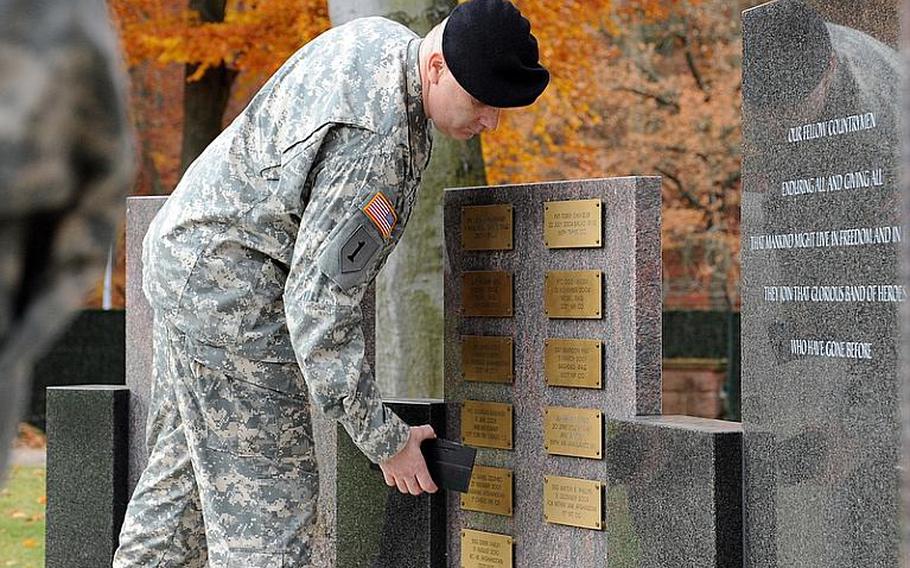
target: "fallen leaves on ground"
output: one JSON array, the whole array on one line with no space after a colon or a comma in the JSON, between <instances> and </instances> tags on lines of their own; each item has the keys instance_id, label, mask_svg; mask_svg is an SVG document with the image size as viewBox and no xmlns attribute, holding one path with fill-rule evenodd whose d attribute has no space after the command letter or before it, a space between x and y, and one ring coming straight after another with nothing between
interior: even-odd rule
<instances>
[{"instance_id":1,"label":"fallen leaves on ground","mask_svg":"<svg viewBox=\"0 0 910 568\"><path fill-rule=\"evenodd\" d=\"M14 443L14 447L18 448L41 449L46 448L47 441L46 436L41 430L27 423L20 423L19 425L17 438Z\"/></svg>"}]
</instances>

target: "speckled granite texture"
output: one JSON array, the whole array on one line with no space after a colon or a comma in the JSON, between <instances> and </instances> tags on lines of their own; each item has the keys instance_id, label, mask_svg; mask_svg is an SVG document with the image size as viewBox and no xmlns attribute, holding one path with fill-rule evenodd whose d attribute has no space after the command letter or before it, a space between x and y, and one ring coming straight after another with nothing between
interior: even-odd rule
<instances>
[{"instance_id":1,"label":"speckled granite texture","mask_svg":"<svg viewBox=\"0 0 910 568\"><path fill-rule=\"evenodd\" d=\"M902 343L902 364L901 368L902 384L902 402L901 411L903 426L903 449L901 463L903 474L902 492L903 498L903 525L902 536L903 550L910 550L910 304L905 303L902 308L901 319ZM904 233L910 232L910 176L904 175L902 207ZM910 60L905 53L905 66L903 108L905 117L910 116ZM910 121L905 120L902 133L905 152L902 166L905 172L910 168L910 128ZM902 275L904 286L910 284L910 242L905 240L902 247L903 258L902 267ZM903 0L902 10L905 33L905 46L910 44L910 0Z\"/></svg>"},{"instance_id":2,"label":"speckled granite texture","mask_svg":"<svg viewBox=\"0 0 910 568\"><path fill-rule=\"evenodd\" d=\"M381 472L370 468L370 463L354 445L342 427L321 417L314 417L316 424L314 430L319 450L320 484L320 519L313 561L313 568L431 568L442 565L445 552L445 495L441 493L417 497L407 496L385 485ZM445 431L444 406L440 400L429 399L387 400L391 408L411 425L431 424L441 436Z\"/></svg>"},{"instance_id":3,"label":"speckled granite texture","mask_svg":"<svg viewBox=\"0 0 910 568\"><path fill-rule=\"evenodd\" d=\"M445 311L446 315L445 380L448 430L456 440L460 433L460 402L469 399L512 403L514 407L514 451L479 449L476 463L514 469L514 516L510 518L484 513L461 511L457 496L450 498L448 513L449 548L448 567L460 567L460 529L466 528L496 532L515 537L515 566L603 567L607 546L607 532L545 524L542 511L544 475L558 475L606 482L607 461L547 455L543 447L543 411L547 405L603 409L606 415L617 418L660 413L660 293L660 179L624 178L446 190L445 198L446 270ZM543 341L548 337L604 339L603 390L546 388L543 376ZM543 311L544 276L547 270L577 270L598 269L603 270L603 320L548 320ZM547 250L543 238L544 201L601 198L603 203L603 248ZM515 348L515 385L468 383L461 380L460 335L512 335ZM515 313L513 318L461 318L461 273L472 270L501 270L513 272ZM461 250L461 206L509 203L513 204L514 250L469 253Z\"/></svg>"},{"instance_id":4,"label":"speckled granite texture","mask_svg":"<svg viewBox=\"0 0 910 568\"><path fill-rule=\"evenodd\" d=\"M742 566L741 449L741 425L737 423L680 416L663 416L608 420L607 446L609 487L606 498L608 516L609 566L684 568L730 568Z\"/></svg>"},{"instance_id":5,"label":"speckled granite texture","mask_svg":"<svg viewBox=\"0 0 910 568\"><path fill-rule=\"evenodd\" d=\"M48 430L47 475L46 568L61 568L110 566L117 543L128 499L127 486L127 426L129 410L129 393L126 387L114 385L84 385L79 386L51 387L47 388L47 426Z\"/></svg>"},{"instance_id":6,"label":"speckled granite texture","mask_svg":"<svg viewBox=\"0 0 910 568\"><path fill-rule=\"evenodd\" d=\"M744 463L745 558L747 567L897 567L900 557L898 375L898 306L907 293L898 274L899 126L903 65L897 50L899 32L898 1L848 3L780 0L744 12L744 147L742 221L742 400Z\"/></svg>"},{"instance_id":7,"label":"speckled granite texture","mask_svg":"<svg viewBox=\"0 0 910 568\"><path fill-rule=\"evenodd\" d=\"M166 201L167 197L154 196L150 197L131 197L127 199L126 252L126 384L130 391L130 446L128 486L130 495L147 463L148 454L145 434L152 375L152 346L151 331L153 323L153 312L142 291L142 265L141 261L142 241L153 218Z\"/></svg>"}]
</instances>

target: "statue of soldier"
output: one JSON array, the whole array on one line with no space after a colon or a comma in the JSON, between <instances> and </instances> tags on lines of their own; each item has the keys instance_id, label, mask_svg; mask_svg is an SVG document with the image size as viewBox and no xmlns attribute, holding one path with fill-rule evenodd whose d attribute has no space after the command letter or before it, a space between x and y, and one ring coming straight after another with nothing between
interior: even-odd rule
<instances>
[{"instance_id":1,"label":"statue of soldier","mask_svg":"<svg viewBox=\"0 0 910 568\"><path fill-rule=\"evenodd\" d=\"M294 54L254 97L249 105L190 167L149 230L143 245L144 290L154 310L154 377L148 424L149 461L128 508L113 566L260 567L308 565L318 486L309 404L342 424L358 448L382 469L386 483L413 495L437 490L419 450L421 441L436 436L429 426L410 427L384 406L365 357L360 300L404 231L431 148L430 121L445 135L464 140L497 126L502 108L530 105L549 82L527 19L507 0L472 0L459 6L423 39L399 24L380 18L359 19L322 34Z\"/></svg>"},{"instance_id":2,"label":"statue of soldier","mask_svg":"<svg viewBox=\"0 0 910 568\"><path fill-rule=\"evenodd\" d=\"M29 392L31 369L36 359L59 334L99 280L106 263L125 196L134 178L133 138L126 111L126 87L119 51L103 0L0 0L0 391L0 478L5 470L9 448Z\"/></svg>"}]
</instances>

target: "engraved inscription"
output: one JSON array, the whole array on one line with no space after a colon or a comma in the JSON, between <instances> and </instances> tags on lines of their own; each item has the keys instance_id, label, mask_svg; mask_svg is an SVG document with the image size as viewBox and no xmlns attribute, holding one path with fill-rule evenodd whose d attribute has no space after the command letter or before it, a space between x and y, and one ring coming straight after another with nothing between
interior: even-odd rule
<instances>
[{"instance_id":1,"label":"engraved inscription","mask_svg":"<svg viewBox=\"0 0 910 568\"><path fill-rule=\"evenodd\" d=\"M544 483L544 516L545 522L599 530L603 530L602 493L603 484L599 482L579 479L555 476L545 476Z\"/></svg>"},{"instance_id":2,"label":"engraved inscription","mask_svg":"<svg viewBox=\"0 0 910 568\"><path fill-rule=\"evenodd\" d=\"M461 568L513 568L513 539L509 536L475 530L465 529L461 531Z\"/></svg>"},{"instance_id":3,"label":"engraved inscription","mask_svg":"<svg viewBox=\"0 0 910 568\"><path fill-rule=\"evenodd\" d=\"M513 475L511 470L493 467L474 465L469 491L461 497L461 505L463 509L506 516L512 516L513 490Z\"/></svg>"},{"instance_id":4,"label":"engraved inscription","mask_svg":"<svg viewBox=\"0 0 910 568\"><path fill-rule=\"evenodd\" d=\"M601 411L594 409L590 409L559 407L547 407L545 411L544 424L544 445L547 453L595 459L600 459L602 455L603 439L603 415Z\"/></svg>"},{"instance_id":5,"label":"engraved inscription","mask_svg":"<svg viewBox=\"0 0 910 568\"><path fill-rule=\"evenodd\" d=\"M600 319L602 306L602 272L594 270L586 271L549 271L545 277L545 313L550 318Z\"/></svg>"},{"instance_id":6,"label":"engraved inscription","mask_svg":"<svg viewBox=\"0 0 910 568\"><path fill-rule=\"evenodd\" d=\"M749 237L749 246L751 251L826 248L835 248L855 246L869 246L894 244L902 242L903 229L899 226L882 226L880 227L868 227L833 230L810 231L781 234L758 235Z\"/></svg>"},{"instance_id":7,"label":"engraved inscription","mask_svg":"<svg viewBox=\"0 0 910 568\"><path fill-rule=\"evenodd\" d=\"M462 367L465 380L478 382L511 383L513 379L513 343L511 337L480 336L462 336Z\"/></svg>"},{"instance_id":8,"label":"engraved inscription","mask_svg":"<svg viewBox=\"0 0 910 568\"><path fill-rule=\"evenodd\" d=\"M462 295L464 317L511 317L513 313L512 282L512 274L507 272L489 271L463 272Z\"/></svg>"},{"instance_id":9,"label":"engraved inscription","mask_svg":"<svg viewBox=\"0 0 910 568\"><path fill-rule=\"evenodd\" d=\"M461 417L462 439L463 443L471 446L504 449L512 449L513 439L513 433L512 404L465 400L462 405Z\"/></svg>"},{"instance_id":10,"label":"engraved inscription","mask_svg":"<svg viewBox=\"0 0 910 568\"><path fill-rule=\"evenodd\" d=\"M474 206L466 206L462 208L462 246L464 250L471 251L498 250L511 250L513 246L513 210L511 204L495 204L497 205Z\"/></svg>"},{"instance_id":11,"label":"engraved inscription","mask_svg":"<svg viewBox=\"0 0 910 568\"><path fill-rule=\"evenodd\" d=\"M544 359L545 379L548 386L553 386L583 388L602 388L602 342L598 340L570 339L551 339L545 340Z\"/></svg>"},{"instance_id":12,"label":"engraved inscription","mask_svg":"<svg viewBox=\"0 0 910 568\"><path fill-rule=\"evenodd\" d=\"M589 248L601 246L602 224L601 199L588 199L584 200L560 201L548 202L544 204L544 235L545 245L549 248Z\"/></svg>"}]
</instances>

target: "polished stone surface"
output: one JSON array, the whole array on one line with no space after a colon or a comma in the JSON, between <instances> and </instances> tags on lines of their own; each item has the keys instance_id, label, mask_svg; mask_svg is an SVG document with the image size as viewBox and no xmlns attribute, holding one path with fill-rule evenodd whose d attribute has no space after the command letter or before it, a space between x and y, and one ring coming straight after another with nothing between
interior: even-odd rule
<instances>
[{"instance_id":1,"label":"polished stone surface","mask_svg":"<svg viewBox=\"0 0 910 568\"><path fill-rule=\"evenodd\" d=\"M742 544L741 469L742 429L739 423L680 416L663 416L608 420L607 446L609 486L606 497L609 566L656 567L730 568L742 566Z\"/></svg>"},{"instance_id":2,"label":"polished stone surface","mask_svg":"<svg viewBox=\"0 0 910 568\"><path fill-rule=\"evenodd\" d=\"M401 494L397 489L386 486L381 472L370 467L370 463L354 445L342 427L334 423L321 422L315 433L323 442L323 453L320 457L321 493L321 515L329 513L330 517L323 516L320 522L313 566L348 568L434 568L445 564L445 516L446 496L444 492L416 497ZM441 400L427 399L400 399L385 402L410 425L431 424L441 437L445 429L444 406ZM334 454L328 455L328 444L334 448Z\"/></svg>"},{"instance_id":3,"label":"polished stone surface","mask_svg":"<svg viewBox=\"0 0 910 568\"><path fill-rule=\"evenodd\" d=\"M450 500L448 515L449 546L448 567L460 567L460 531L466 528L506 534L515 538L515 566L601 567L607 555L607 532L544 523L543 516L543 475L556 475L606 482L608 456L601 460L547 455L543 446L543 415L546 405L601 409L608 416L617 418L660 414L661 316L660 249L660 178L623 178L446 190L445 203L446 254L446 340L445 344L447 427L454 440L460 438L460 405L465 399L513 403L514 407L514 451L478 449L477 464L508 468L514 470L514 511L513 518L461 510L458 500ZM547 388L544 383L542 354L546 337L603 339L603 389ZM550 320L544 313L544 276L547 270L585 270L603 270L603 318L598 320ZM544 201L602 199L603 248L547 250L543 239ZM460 335L510 335L514 341L514 385L466 382L461 379ZM500 270L513 272L514 318L461 318L461 273L473 270ZM510 251L464 252L461 246L461 206L511 203L513 207L514 249Z\"/></svg>"},{"instance_id":4,"label":"polished stone surface","mask_svg":"<svg viewBox=\"0 0 910 568\"><path fill-rule=\"evenodd\" d=\"M47 459L46 568L96 567L110 566L116 546L128 499L127 484L127 428L129 409L129 393L126 387L113 385L85 385L77 386L49 387L47 393Z\"/></svg>"},{"instance_id":5,"label":"polished stone surface","mask_svg":"<svg viewBox=\"0 0 910 568\"><path fill-rule=\"evenodd\" d=\"M145 439L146 422L152 377L152 338L153 312L142 290L142 271L141 256L143 239L153 218L166 201L168 197L154 196L150 197L131 197L127 199L126 253L126 384L130 390L130 423L129 490L131 494L147 462L148 456Z\"/></svg>"},{"instance_id":6,"label":"polished stone surface","mask_svg":"<svg viewBox=\"0 0 910 568\"><path fill-rule=\"evenodd\" d=\"M897 385L898 309L907 292L897 273L899 233L899 108L902 71L895 41L898 29L897 2L855 3L776 1L744 12L744 123L745 143L742 215L742 345L742 400L744 460L745 559L749 567L837 567L897 566L899 555L898 459L900 446Z\"/></svg>"},{"instance_id":7,"label":"polished stone surface","mask_svg":"<svg viewBox=\"0 0 910 568\"><path fill-rule=\"evenodd\" d=\"M903 567L910 566L910 558L907 551L910 551L910 306L906 303L902 306L901 347L902 404L901 408L903 437L901 463L902 471L903 521L902 540L904 554ZM910 231L910 176L904 175L902 207L904 232ZM904 120L902 135L904 151L903 164L904 172L910 168L910 121ZM902 277L905 286L910 282L910 242L904 240L902 248ZM910 82L908 82L910 61L905 52L905 66L903 106L905 117L910 116ZM904 46L910 46L910 0L903 0L903 12Z\"/></svg>"}]
</instances>

